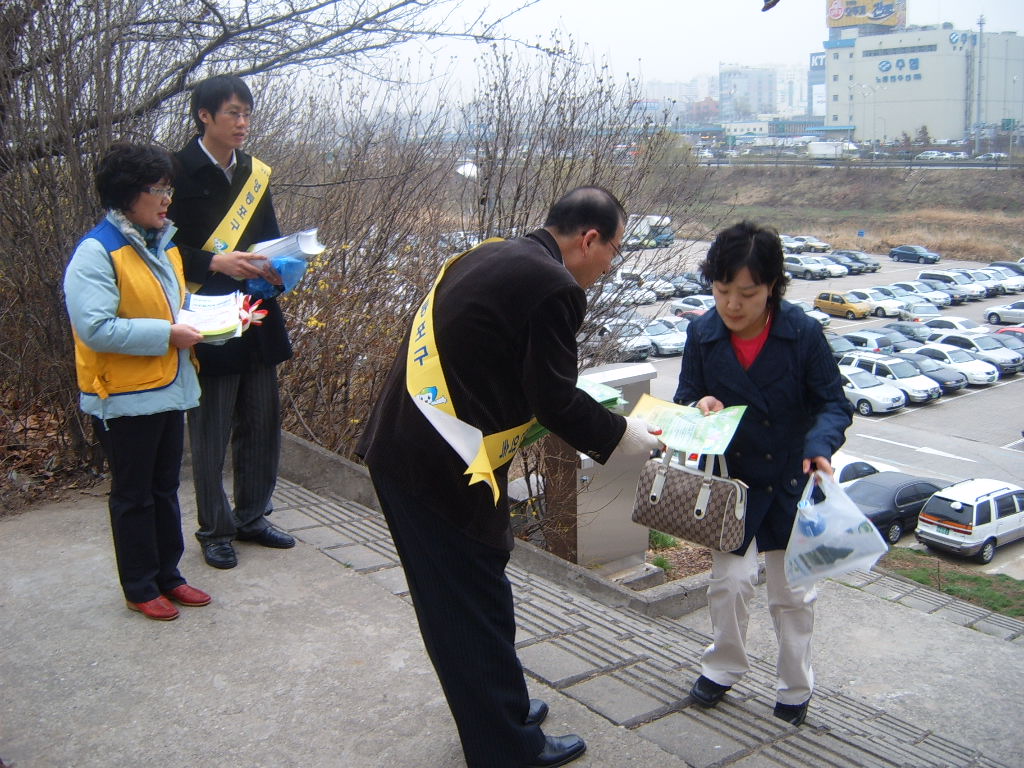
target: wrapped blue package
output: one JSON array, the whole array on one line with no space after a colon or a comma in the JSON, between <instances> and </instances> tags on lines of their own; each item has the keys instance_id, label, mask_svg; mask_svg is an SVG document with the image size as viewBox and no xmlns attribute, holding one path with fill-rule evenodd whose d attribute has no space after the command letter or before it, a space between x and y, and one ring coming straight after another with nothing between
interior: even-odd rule
<instances>
[{"instance_id":1,"label":"wrapped blue package","mask_svg":"<svg viewBox=\"0 0 1024 768\"><path fill-rule=\"evenodd\" d=\"M290 291L297 285L305 273L308 264L306 258L284 257L275 257L270 260L271 264L281 277L283 282L281 286L275 285L263 278L254 278L248 279L246 292L254 298L271 298Z\"/></svg>"}]
</instances>

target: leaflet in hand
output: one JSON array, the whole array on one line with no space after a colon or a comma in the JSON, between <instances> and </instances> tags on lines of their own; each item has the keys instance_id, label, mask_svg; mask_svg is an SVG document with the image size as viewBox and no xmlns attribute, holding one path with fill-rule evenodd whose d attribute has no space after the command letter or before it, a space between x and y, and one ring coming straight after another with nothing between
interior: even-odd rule
<instances>
[{"instance_id":1,"label":"leaflet in hand","mask_svg":"<svg viewBox=\"0 0 1024 768\"><path fill-rule=\"evenodd\" d=\"M178 315L177 322L189 325L197 329L204 336L203 341L214 343L241 336L243 330L239 312L244 296L241 292L236 291L226 295L210 295L186 294L183 306Z\"/></svg>"},{"instance_id":2,"label":"leaflet in hand","mask_svg":"<svg viewBox=\"0 0 1024 768\"><path fill-rule=\"evenodd\" d=\"M630 415L641 418L662 428L663 432L658 438L670 449L686 453L711 454L724 454L746 409L746 406L732 406L705 416L698 408L679 405L644 394L637 403Z\"/></svg>"},{"instance_id":3,"label":"leaflet in hand","mask_svg":"<svg viewBox=\"0 0 1024 768\"><path fill-rule=\"evenodd\" d=\"M248 248L250 252L266 256L269 260L280 257L287 258L295 258L307 260L313 256L318 255L324 251L326 247L318 241L317 228L311 228L283 237L254 244Z\"/></svg>"}]
</instances>

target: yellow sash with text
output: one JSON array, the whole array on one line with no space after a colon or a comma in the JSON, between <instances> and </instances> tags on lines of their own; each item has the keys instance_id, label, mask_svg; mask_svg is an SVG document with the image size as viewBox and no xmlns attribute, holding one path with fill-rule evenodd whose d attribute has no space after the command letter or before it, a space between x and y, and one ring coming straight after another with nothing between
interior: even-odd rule
<instances>
[{"instance_id":1,"label":"yellow sash with text","mask_svg":"<svg viewBox=\"0 0 1024 768\"><path fill-rule=\"evenodd\" d=\"M501 495L494 472L513 458L526 433L537 420L532 419L524 424L485 436L480 429L460 420L455 410L445 377L444 368L434 335L433 304L436 290L448 268L469 251L447 260L413 319L409 339L406 366L406 385L408 393L430 423L467 464L470 485L483 481L489 484L496 505ZM492 238L480 244L498 242L501 238Z\"/></svg>"},{"instance_id":2,"label":"yellow sash with text","mask_svg":"<svg viewBox=\"0 0 1024 768\"><path fill-rule=\"evenodd\" d=\"M228 252L235 250L253 212L269 187L269 181L272 168L255 157L251 157L252 169L250 175L225 215L203 246L203 250L210 251L215 253ZM199 290L197 284L189 283L189 291Z\"/></svg>"}]
</instances>

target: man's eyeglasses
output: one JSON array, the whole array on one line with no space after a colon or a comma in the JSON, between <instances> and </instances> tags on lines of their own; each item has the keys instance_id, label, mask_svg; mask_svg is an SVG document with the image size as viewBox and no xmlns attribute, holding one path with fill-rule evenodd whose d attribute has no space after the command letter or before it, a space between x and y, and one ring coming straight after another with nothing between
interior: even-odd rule
<instances>
[{"instance_id":1,"label":"man's eyeglasses","mask_svg":"<svg viewBox=\"0 0 1024 768\"><path fill-rule=\"evenodd\" d=\"M240 121L251 122L252 116L252 111L244 112L240 112L233 110L229 111L222 111L221 114L227 116L232 121L236 123Z\"/></svg>"},{"instance_id":2,"label":"man's eyeglasses","mask_svg":"<svg viewBox=\"0 0 1024 768\"><path fill-rule=\"evenodd\" d=\"M150 186L145 188L145 191L155 196L172 198L174 194L175 190L173 187L168 187Z\"/></svg>"}]
</instances>

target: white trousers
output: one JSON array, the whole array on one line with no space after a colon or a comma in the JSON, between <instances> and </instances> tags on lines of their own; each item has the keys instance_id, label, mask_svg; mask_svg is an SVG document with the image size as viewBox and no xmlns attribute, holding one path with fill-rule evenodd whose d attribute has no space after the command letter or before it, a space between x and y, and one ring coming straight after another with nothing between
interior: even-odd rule
<instances>
[{"instance_id":1,"label":"white trousers","mask_svg":"<svg viewBox=\"0 0 1024 768\"><path fill-rule=\"evenodd\" d=\"M713 551L712 569L707 595L713 630L713 641L704 652L702 659L702 675L721 685L732 686L751 668L745 647L749 614L748 607L755 588L758 568L756 541L752 541L743 556ZM777 703L799 706L810 697L814 682L811 660L811 642L817 593L814 586L807 588L789 586L784 573L784 551L778 550L765 553L768 606L778 641L777 674Z\"/></svg>"}]
</instances>

